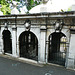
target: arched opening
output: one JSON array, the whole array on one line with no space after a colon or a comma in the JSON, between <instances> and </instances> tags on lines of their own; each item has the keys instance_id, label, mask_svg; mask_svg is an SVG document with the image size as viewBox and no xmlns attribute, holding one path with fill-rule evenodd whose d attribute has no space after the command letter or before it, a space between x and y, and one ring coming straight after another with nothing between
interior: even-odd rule
<instances>
[{"instance_id":1,"label":"arched opening","mask_svg":"<svg viewBox=\"0 0 75 75\"><path fill-rule=\"evenodd\" d=\"M26 31L22 33L21 34L19 38L19 43L20 53L20 57L24 57L29 59L38 60L38 41L36 35L35 37L35 33L34 35L33 33L29 31Z\"/></svg>"},{"instance_id":2,"label":"arched opening","mask_svg":"<svg viewBox=\"0 0 75 75\"><path fill-rule=\"evenodd\" d=\"M66 46L67 42L66 44L67 41L67 38L66 37L63 33L59 32L57 33L56 32L52 33L49 37L49 51L48 58L48 62L61 65L65 66L66 54L67 46L66 48L67 44Z\"/></svg>"},{"instance_id":3,"label":"arched opening","mask_svg":"<svg viewBox=\"0 0 75 75\"><path fill-rule=\"evenodd\" d=\"M11 34L9 30L4 30L2 34L3 34L3 46L4 44L3 50L4 48L4 53L8 53L12 54L12 45Z\"/></svg>"}]
</instances>

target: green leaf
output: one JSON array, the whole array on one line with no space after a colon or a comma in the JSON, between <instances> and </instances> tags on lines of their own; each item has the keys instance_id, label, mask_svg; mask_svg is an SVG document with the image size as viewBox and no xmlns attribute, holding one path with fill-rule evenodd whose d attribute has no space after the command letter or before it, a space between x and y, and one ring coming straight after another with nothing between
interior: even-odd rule
<instances>
[{"instance_id":1,"label":"green leaf","mask_svg":"<svg viewBox=\"0 0 75 75\"><path fill-rule=\"evenodd\" d=\"M11 13L11 9L10 9L9 5L2 5L1 11L2 11L4 15L7 15Z\"/></svg>"}]
</instances>

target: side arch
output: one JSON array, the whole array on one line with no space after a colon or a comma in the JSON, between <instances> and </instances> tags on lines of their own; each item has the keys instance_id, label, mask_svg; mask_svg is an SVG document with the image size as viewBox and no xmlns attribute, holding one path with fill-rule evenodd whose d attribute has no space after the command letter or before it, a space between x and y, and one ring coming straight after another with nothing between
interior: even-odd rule
<instances>
[{"instance_id":1,"label":"side arch","mask_svg":"<svg viewBox=\"0 0 75 75\"><path fill-rule=\"evenodd\" d=\"M12 54L12 43L11 34L9 30L3 30L2 34L3 36L3 47L4 53L8 53Z\"/></svg>"},{"instance_id":2,"label":"side arch","mask_svg":"<svg viewBox=\"0 0 75 75\"><path fill-rule=\"evenodd\" d=\"M49 39L49 43L48 48L49 46L48 53L48 62L61 65L65 66L66 59L67 45L67 39L66 35L61 32L55 32L51 34L50 34L49 38L47 39Z\"/></svg>"},{"instance_id":3,"label":"side arch","mask_svg":"<svg viewBox=\"0 0 75 75\"><path fill-rule=\"evenodd\" d=\"M22 57L34 60L38 60L38 40L35 34L29 31L25 31L21 33L19 37L19 45L20 53L20 57Z\"/></svg>"}]
</instances>

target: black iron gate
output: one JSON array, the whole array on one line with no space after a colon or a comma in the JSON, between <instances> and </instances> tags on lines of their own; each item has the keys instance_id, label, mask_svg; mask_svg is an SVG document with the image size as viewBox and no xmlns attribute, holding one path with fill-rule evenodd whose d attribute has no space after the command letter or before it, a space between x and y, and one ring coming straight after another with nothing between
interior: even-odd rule
<instances>
[{"instance_id":1,"label":"black iron gate","mask_svg":"<svg viewBox=\"0 0 75 75\"><path fill-rule=\"evenodd\" d=\"M3 34L3 43L4 49L4 53L8 53L12 54L12 45L11 34L9 30L4 30L2 34Z\"/></svg>"},{"instance_id":2,"label":"black iron gate","mask_svg":"<svg viewBox=\"0 0 75 75\"><path fill-rule=\"evenodd\" d=\"M64 66L65 65L66 55L66 40L67 42L66 37L63 33L60 32L58 33L55 32L49 36L49 50L48 61L51 63L62 65Z\"/></svg>"},{"instance_id":3,"label":"black iron gate","mask_svg":"<svg viewBox=\"0 0 75 75\"><path fill-rule=\"evenodd\" d=\"M27 31L23 32L20 36L19 41L20 53L20 57L24 57L30 59L37 60L38 58L38 41L36 37L33 33L29 31Z\"/></svg>"}]
</instances>

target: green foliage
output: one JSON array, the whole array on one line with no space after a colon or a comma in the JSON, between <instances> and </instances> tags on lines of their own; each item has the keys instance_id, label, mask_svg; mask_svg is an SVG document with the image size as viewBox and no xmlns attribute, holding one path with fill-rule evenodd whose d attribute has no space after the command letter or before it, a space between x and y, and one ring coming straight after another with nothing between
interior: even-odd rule
<instances>
[{"instance_id":1,"label":"green foliage","mask_svg":"<svg viewBox=\"0 0 75 75\"><path fill-rule=\"evenodd\" d=\"M39 3L36 1L34 2L35 6L40 4L40 1Z\"/></svg>"},{"instance_id":2,"label":"green foliage","mask_svg":"<svg viewBox=\"0 0 75 75\"><path fill-rule=\"evenodd\" d=\"M1 5L7 5L7 4L6 0L1 0Z\"/></svg>"},{"instance_id":3,"label":"green foliage","mask_svg":"<svg viewBox=\"0 0 75 75\"><path fill-rule=\"evenodd\" d=\"M33 2L35 1L31 0L30 1L31 6L35 3Z\"/></svg>"},{"instance_id":4,"label":"green foliage","mask_svg":"<svg viewBox=\"0 0 75 75\"><path fill-rule=\"evenodd\" d=\"M0 4L1 4L1 0L0 0Z\"/></svg>"},{"instance_id":5,"label":"green foliage","mask_svg":"<svg viewBox=\"0 0 75 75\"><path fill-rule=\"evenodd\" d=\"M8 0L4 0L0 0L0 4L2 5L1 11L2 11L4 15L7 15L11 13L11 10L9 6L9 3L7 2ZM10 1L11 1L13 0L9 0Z\"/></svg>"},{"instance_id":6,"label":"green foliage","mask_svg":"<svg viewBox=\"0 0 75 75\"><path fill-rule=\"evenodd\" d=\"M7 15L11 13L11 8L10 10L9 4L5 5L2 5L1 11L2 11L4 15Z\"/></svg>"},{"instance_id":7,"label":"green foliage","mask_svg":"<svg viewBox=\"0 0 75 75\"><path fill-rule=\"evenodd\" d=\"M27 10L28 9L29 11L32 7L34 3L34 1L32 0L28 0Z\"/></svg>"},{"instance_id":8,"label":"green foliage","mask_svg":"<svg viewBox=\"0 0 75 75\"><path fill-rule=\"evenodd\" d=\"M21 0L14 0L18 2Z\"/></svg>"},{"instance_id":9,"label":"green foliage","mask_svg":"<svg viewBox=\"0 0 75 75\"><path fill-rule=\"evenodd\" d=\"M67 11L71 11L72 7L69 7Z\"/></svg>"},{"instance_id":10,"label":"green foliage","mask_svg":"<svg viewBox=\"0 0 75 75\"><path fill-rule=\"evenodd\" d=\"M0 0L0 4L3 5L7 5L8 3L8 1L12 1L11 2L13 1L11 0Z\"/></svg>"},{"instance_id":11,"label":"green foliage","mask_svg":"<svg viewBox=\"0 0 75 75\"><path fill-rule=\"evenodd\" d=\"M29 10L35 6L40 4L40 2L38 3L37 1L31 0L30 1L28 0L29 1L29 5L27 7L28 11Z\"/></svg>"},{"instance_id":12,"label":"green foliage","mask_svg":"<svg viewBox=\"0 0 75 75\"><path fill-rule=\"evenodd\" d=\"M12 0L0 0L0 3L2 6L1 10L5 16L6 15L11 14L11 10L9 6L10 4L7 2L10 1L12 2ZM27 9L29 10L35 6L41 4L36 1L32 0L27 0L28 2ZM21 0L14 0L19 2Z\"/></svg>"}]
</instances>

